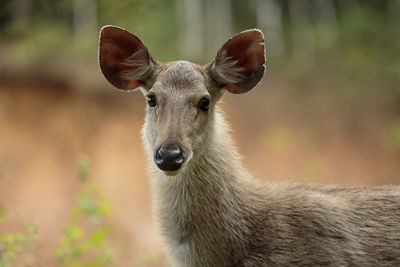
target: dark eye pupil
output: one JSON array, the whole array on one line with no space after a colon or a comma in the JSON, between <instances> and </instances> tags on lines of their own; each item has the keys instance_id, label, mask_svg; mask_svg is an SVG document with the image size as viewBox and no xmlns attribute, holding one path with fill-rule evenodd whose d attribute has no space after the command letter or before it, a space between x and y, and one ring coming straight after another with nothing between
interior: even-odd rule
<instances>
[{"instance_id":1,"label":"dark eye pupil","mask_svg":"<svg viewBox=\"0 0 400 267\"><path fill-rule=\"evenodd\" d=\"M148 105L151 107L155 107L156 105L156 99L154 95L148 95L147 98Z\"/></svg>"},{"instance_id":2,"label":"dark eye pupil","mask_svg":"<svg viewBox=\"0 0 400 267\"><path fill-rule=\"evenodd\" d=\"M209 101L210 103L209 99L204 97L204 98L201 99L199 103L199 108L202 110L207 111L209 107Z\"/></svg>"}]
</instances>

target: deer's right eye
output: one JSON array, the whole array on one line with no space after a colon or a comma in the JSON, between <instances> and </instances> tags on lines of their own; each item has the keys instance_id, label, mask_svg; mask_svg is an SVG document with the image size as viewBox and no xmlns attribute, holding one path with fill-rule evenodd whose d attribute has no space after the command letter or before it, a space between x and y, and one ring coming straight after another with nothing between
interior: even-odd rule
<instances>
[{"instance_id":1,"label":"deer's right eye","mask_svg":"<svg viewBox=\"0 0 400 267\"><path fill-rule=\"evenodd\" d=\"M149 107L153 108L156 107L157 104L155 95L151 94L149 95L147 95L147 100Z\"/></svg>"}]
</instances>

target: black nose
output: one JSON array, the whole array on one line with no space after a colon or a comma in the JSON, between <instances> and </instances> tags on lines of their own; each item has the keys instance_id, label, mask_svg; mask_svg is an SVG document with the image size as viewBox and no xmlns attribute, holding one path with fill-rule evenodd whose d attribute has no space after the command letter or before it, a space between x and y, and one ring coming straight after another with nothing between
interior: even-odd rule
<instances>
[{"instance_id":1,"label":"black nose","mask_svg":"<svg viewBox=\"0 0 400 267\"><path fill-rule=\"evenodd\" d=\"M155 162L160 169L166 171L175 171L179 169L182 165L183 164L185 159L183 150L179 148L176 144L165 144L167 145L163 145L158 149L155 152L154 158Z\"/></svg>"}]
</instances>

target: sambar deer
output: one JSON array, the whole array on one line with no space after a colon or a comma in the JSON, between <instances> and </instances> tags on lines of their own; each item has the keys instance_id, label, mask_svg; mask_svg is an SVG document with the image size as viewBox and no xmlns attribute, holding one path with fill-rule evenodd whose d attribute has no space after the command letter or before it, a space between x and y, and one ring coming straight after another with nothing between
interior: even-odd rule
<instances>
[{"instance_id":1,"label":"sambar deer","mask_svg":"<svg viewBox=\"0 0 400 267\"><path fill-rule=\"evenodd\" d=\"M126 91L140 88L148 103L142 135L149 161L155 216L171 262L177 266L382 266L400 266L400 187L396 186L345 188L334 186L297 183L262 182L253 178L243 167L229 134L229 129L220 110L216 105L226 91L236 94L248 92L260 82L265 68L264 38L262 32L256 29L244 31L234 36L224 44L210 64L202 66L185 61L161 63L153 59L140 39L123 29L112 26L104 26L100 32L99 59L101 70L107 80L115 87Z\"/></svg>"}]
</instances>

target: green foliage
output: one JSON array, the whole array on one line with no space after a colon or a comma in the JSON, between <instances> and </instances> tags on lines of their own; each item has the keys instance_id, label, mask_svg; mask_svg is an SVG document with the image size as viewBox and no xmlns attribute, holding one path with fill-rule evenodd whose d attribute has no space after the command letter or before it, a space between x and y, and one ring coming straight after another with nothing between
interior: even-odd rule
<instances>
[{"instance_id":1,"label":"green foliage","mask_svg":"<svg viewBox=\"0 0 400 267\"><path fill-rule=\"evenodd\" d=\"M398 24L400 8L400 4L386 1L388 6L386 9L375 5L375 1L357 1L341 6L340 10L331 9L335 18L328 20L321 14L313 15L306 10L315 8L316 4L310 1L297 4L304 8L293 13L286 19L290 19L291 44L280 43L279 46L290 47L295 51L284 51L284 55L277 54L278 47L269 47L268 42L279 40L282 36L273 37L277 40L269 40L269 29L265 29L267 44L268 65L272 66L275 74L308 76L321 72L346 76L353 80L384 81L390 91L400 96L400 62L397 56L400 52L400 37ZM74 7L78 1L68 0L55 1L39 0L27 16L4 25L0 24L0 56L9 64L37 63L41 66L45 61L67 62L74 58L75 65L82 62L97 65L98 31L92 28L87 34L76 34L80 29L74 21ZM181 56L179 52L182 28L185 15L181 8L185 5L183 1L169 0L165 1L155 0L123 0L119 1L105 0L97 0L94 7L97 12L94 19L99 29L102 25L112 24L123 27L138 35L145 43L154 57L161 61L175 60ZM257 27L257 14L252 1L231 0L232 22L231 28L236 32L248 28ZM11 4L5 10L12 14ZM207 1L199 1L204 9ZM281 6L282 2L277 0L277 5ZM207 49L217 49L207 45ZM7 52L1 54L2 49ZM295 7L295 3L289 3ZM279 22L286 25L284 21Z\"/></svg>"},{"instance_id":2,"label":"green foliage","mask_svg":"<svg viewBox=\"0 0 400 267\"><path fill-rule=\"evenodd\" d=\"M38 227L35 225L31 225L23 232L12 233L6 232L0 232L0 267L13 267L17 262L19 267L21 265L26 266L30 266L32 247L33 242L36 238ZM6 215L4 208L0 206L0 223L5 219Z\"/></svg>"},{"instance_id":3,"label":"green foliage","mask_svg":"<svg viewBox=\"0 0 400 267\"><path fill-rule=\"evenodd\" d=\"M105 25L109 24L116 25L125 28L139 36L144 42L153 56L161 61L167 61L176 60L179 56L178 47L179 49L178 21L184 14L177 12L177 5L181 1L169 0L165 1L153 0L148 0L144 1L140 0L124 1L98 0L98 15L99 25Z\"/></svg>"},{"instance_id":4,"label":"green foliage","mask_svg":"<svg viewBox=\"0 0 400 267\"><path fill-rule=\"evenodd\" d=\"M102 199L98 188L89 178L89 167L88 160L82 157L78 162L78 178L83 184L76 205L73 209L70 219L61 238L59 248L55 249L55 254L59 262L62 266L75 267L95 267L110 266L116 262L115 257L115 246L111 245L110 240L113 234L113 230L105 221L111 210L110 204ZM29 225L25 231L13 233L9 232L0 232L0 267L25 266L32 266L31 261L32 245L37 236L38 229L38 225ZM6 212L0 203L0 223L2 223L6 217Z\"/></svg>"},{"instance_id":5,"label":"green foliage","mask_svg":"<svg viewBox=\"0 0 400 267\"><path fill-rule=\"evenodd\" d=\"M41 21L33 24L26 28L26 21L17 21L12 23L3 34L3 42L19 46L17 47L12 47L16 54L22 54L21 56L30 58L31 57L42 56L46 55L50 56L65 49L64 42L66 42L69 34L70 34L65 24L57 21Z\"/></svg>"},{"instance_id":6,"label":"green foliage","mask_svg":"<svg viewBox=\"0 0 400 267\"><path fill-rule=\"evenodd\" d=\"M26 266L30 266L33 242L36 238L38 230L38 226L33 224L27 227L25 231L12 233L10 232L0 231L0 267L10 267L15 266L15 264ZM7 213L3 206L2 206L0 202L0 226L6 218ZM0 181L3 177L3 175L0 171Z\"/></svg>"},{"instance_id":7,"label":"green foliage","mask_svg":"<svg viewBox=\"0 0 400 267\"><path fill-rule=\"evenodd\" d=\"M316 21L310 20L305 13L292 24L291 31L293 38L293 55L286 61L278 56L272 56L269 61L275 72L285 76L304 77L312 78L318 75L325 75L346 80L351 87L359 85L364 90L358 90L362 94L376 91L394 94L397 98L400 94L400 61L397 56L400 52L400 37L398 23L398 15L385 14L382 10L375 8L368 3L372 1L366 1L362 4L351 4L341 10L340 15L332 22ZM400 5L388 2L394 14L400 14Z\"/></svg>"},{"instance_id":8,"label":"green foliage","mask_svg":"<svg viewBox=\"0 0 400 267\"><path fill-rule=\"evenodd\" d=\"M95 185L89 178L88 160L82 157L78 162L78 177L83 184L82 189L79 195L77 203L72 212L70 220L61 239L59 248L54 251L61 266L76 267L87 267L110 266L115 262L115 246L111 245L110 239L113 232L112 228L105 222L106 217L110 214L111 209L109 204L101 198L98 188Z\"/></svg>"}]
</instances>

